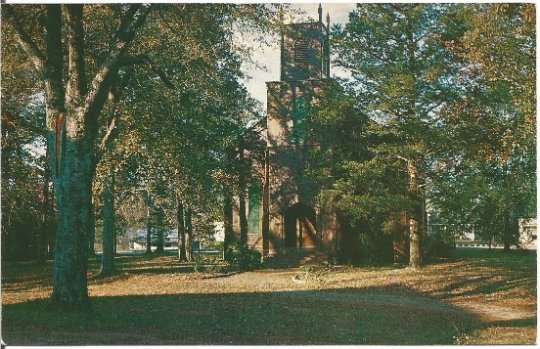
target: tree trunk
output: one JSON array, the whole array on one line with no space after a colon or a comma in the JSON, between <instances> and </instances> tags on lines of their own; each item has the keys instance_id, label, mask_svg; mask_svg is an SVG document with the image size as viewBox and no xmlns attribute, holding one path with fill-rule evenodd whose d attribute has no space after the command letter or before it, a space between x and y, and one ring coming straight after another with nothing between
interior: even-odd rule
<instances>
[{"instance_id":1,"label":"tree trunk","mask_svg":"<svg viewBox=\"0 0 540 349\"><path fill-rule=\"evenodd\" d=\"M47 215L48 219L47 229L47 242L46 240L47 248L47 259L54 259L54 248L57 225L57 220L55 210L55 203L54 196L55 198L54 188L52 188L49 198L48 211Z\"/></svg>"},{"instance_id":2,"label":"tree trunk","mask_svg":"<svg viewBox=\"0 0 540 349\"><path fill-rule=\"evenodd\" d=\"M151 237L152 227L151 220L150 209L148 206L147 211L147 225L146 244L146 253L149 254L152 252L151 249Z\"/></svg>"},{"instance_id":3,"label":"tree trunk","mask_svg":"<svg viewBox=\"0 0 540 349\"><path fill-rule=\"evenodd\" d=\"M503 251L505 252L509 252L510 250L512 239L512 232L510 229L510 224L508 215L505 215L503 229L504 229L503 234L503 240L504 246Z\"/></svg>"},{"instance_id":4,"label":"tree trunk","mask_svg":"<svg viewBox=\"0 0 540 349\"><path fill-rule=\"evenodd\" d=\"M36 259L37 264L44 265L46 261L47 257L48 248L49 232L49 223L50 219L49 215L51 211L49 207L50 203L50 193L49 186L51 178L50 174L50 170L49 166L45 166L44 177L44 181L42 189L42 196L40 197L41 207L42 226L40 230L37 235L36 246L37 250Z\"/></svg>"},{"instance_id":5,"label":"tree trunk","mask_svg":"<svg viewBox=\"0 0 540 349\"><path fill-rule=\"evenodd\" d=\"M193 235L192 220L192 209L190 204L187 204L186 206L185 217L185 227L186 231L185 248L186 259L190 262L194 261L193 260L192 251L192 239Z\"/></svg>"},{"instance_id":6,"label":"tree trunk","mask_svg":"<svg viewBox=\"0 0 540 349\"><path fill-rule=\"evenodd\" d=\"M102 242L103 249L101 270L99 275L103 277L113 274L115 272L114 259L114 247L115 241L114 237L115 223L114 200L114 177L110 178L105 178L105 187L103 193L103 237Z\"/></svg>"},{"instance_id":7,"label":"tree trunk","mask_svg":"<svg viewBox=\"0 0 540 349\"><path fill-rule=\"evenodd\" d=\"M42 222L42 226L39 230L36 235L36 263L39 265L44 265L46 261L47 253L47 245L46 241L47 241L46 233L48 228L47 225L47 217L43 214Z\"/></svg>"},{"instance_id":8,"label":"tree trunk","mask_svg":"<svg viewBox=\"0 0 540 349\"><path fill-rule=\"evenodd\" d=\"M263 254L262 252L263 257L267 257L269 254L269 227L270 223L269 206L269 189L270 177L269 173L270 165L270 157L269 148L266 148L265 153L265 175L263 189L263 197L262 201L263 211L262 224Z\"/></svg>"},{"instance_id":9,"label":"tree trunk","mask_svg":"<svg viewBox=\"0 0 540 349\"><path fill-rule=\"evenodd\" d=\"M47 107L47 126L50 132L54 132L55 137L51 171L53 175L58 215L59 216L55 243L53 283L53 291L51 295L51 304L72 308L88 307L90 303L88 294L87 281L88 248L87 225L90 216L93 168L93 145L86 126L88 120L97 117L97 109L91 114L84 113L81 107L83 94L84 76L69 76L69 86L65 88L63 76L62 13L60 5L47 5L47 16L46 20L47 32L47 56L45 74L45 99ZM68 19L69 73L72 74L72 67L81 60L77 57L83 54L83 43L74 44L74 40L82 40L84 34L82 22L82 5L68 7Z\"/></svg>"},{"instance_id":10,"label":"tree trunk","mask_svg":"<svg viewBox=\"0 0 540 349\"><path fill-rule=\"evenodd\" d=\"M243 244L247 244L247 233L248 227L246 207L246 180L244 158L244 152L243 143L244 142L240 141L239 154L240 163L239 180L239 209L240 231L240 242Z\"/></svg>"},{"instance_id":11,"label":"tree trunk","mask_svg":"<svg viewBox=\"0 0 540 349\"><path fill-rule=\"evenodd\" d=\"M400 215L399 224L393 232L392 244L393 252L393 259L395 263L401 263L405 262L409 260L409 249L407 245L409 233L408 224L408 218L407 211L403 210Z\"/></svg>"},{"instance_id":12,"label":"tree trunk","mask_svg":"<svg viewBox=\"0 0 540 349\"><path fill-rule=\"evenodd\" d=\"M113 229L113 256L116 256L117 254L117 233L116 229Z\"/></svg>"},{"instance_id":13,"label":"tree trunk","mask_svg":"<svg viewBox=\"0 0 540 349\"><path fill-rule=\"evenodd\" d=\"M185 226L184 217L184 205L182 199L178 195L177 218L178 238L177 242L178 250L178 258L180 262L185 262L187 258L186 257L186 252L185 248L186 242Z\"/></svg>"},{"instance_id":14,"label":"tree trunk","mask_svg":"<svg viewBox=\"0 0 540 349\"><path fill-rule=\"evenodd\" d=\"M157 212L157 219L158 217L157 226L157 246L155 252L158 253L163 253L164 251L164 233L163 220L164 213L162 208L160 207Z\"/></svg>"},{"instance_id":15,"label":"tree trunk","mask_svg":"<svg viewBox=\"0 0 540 349\"><path fill-rule=\"evenodd\" d=\"M69 307L85 307L89 305L87 282L88 242L87 231L87 224L90 214L91 188L92 182L90 165L91 161L89 157L90 149L81 139L68 138L64 145L65 150L57 180L57 187L56 191L59 220L56 234L54 271L53 280L53 291L51 297L51 303Z\"/></svg>"},{"instance_id":16,"label":"tree trunk","mask_svg":"<svg viewBox=\"0 0 540 349\"><path fill-rule=\"evenodd\" d=\"M223 210L224 218L224 234L223 255L223 259L226 260L227 258L227 252L229 245L232 241L234 233L233 228L233 199L231 194L229 190L225 190L225 198Z\"/></svg>"},{"instance_id":17,"label":"tree trunk","mask_svg":"<svg viewBox=\"0 0 540 349\"><path fill-rule=\"evenodd\" d=\"M95 256L95 246L94 248L95 240L95 220L94 201L92 197L90 211L90 215L88 223L88 242L89 256Z\"/></svg>"},{"instance_id":18,"label":"tree trunk","mask_svg":"<svg viewBox=\"0 0 540 349\"><path fill-rule=\"evenodd\" d=\"M409 249L409 264L411 268L416 268L420 266L422 262L421 257L420 241L421 237L418 220L418 209L415 204L409 216L409 240L410 244ZM405 32L407 40L407 45L408 67L409 71L412 76L412 84L416 85L416 82L418 77L416 59L416 44L411 23L409 18L407 18L407 24L405 28ZM419 190L418 184L416 163L412 160L407 160L407 170L409 182L409 191L412 195L415 202L417 201ZM411 86L408 98L408 105L407 110L409 121L417 119L416 110L417 93L416 86Z\"/></svg>"},{"instance_id":19,"label":"tree trunk","mask_svg":"<svg viewBox=\"0 0 540 349\"><path fill-rule=\"evenodd\" d=\"M410 214L409 223L410 249L410 258L409 263L410 267L415 268L421 266L422 260L421 258L420 241L421 240L419 226L417 218L417 211L416 206ZM409 160L407 163L407 169L409 180L409 189L411 193L416 194L418 193L417 171L416 166L413 161Z\"/></svg>"}]
</instances>

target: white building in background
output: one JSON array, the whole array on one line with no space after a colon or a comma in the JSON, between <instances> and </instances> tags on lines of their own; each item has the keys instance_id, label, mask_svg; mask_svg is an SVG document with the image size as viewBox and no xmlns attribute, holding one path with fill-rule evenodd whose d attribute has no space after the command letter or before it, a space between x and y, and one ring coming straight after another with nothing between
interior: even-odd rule
<instances>
[{"instance_id":1,"label":"white building in background","mask_svg":"<svg viewBox=\"0 0 540 349\"><path fill-rule=\"evenodd\" d=\"M224 242L225 238L225 235L224 222L220 221L222 222L215 221L217 222L214 222L214 235L213 235L216 242Z\"/></svg>"},{"instance_id":2,"label":"white building in background","mask_svg":"<svg viewBox=\"0 0 540 349\"><path fill-rule=\"evenodd\" d=\"M476 237L475 232L475 224L464 223L462 224L428 224L428 235L441 234L448 236L453 236L456 242L474 242Z\"/></svg>"},{"instance_id":3,"label":"white building in background","mask_svg":"<svg viewBox=\"0 0 540 349\"><path fill-rule=\"evenodd\" d=\"M537 249L537 218L524 218L519 220L519 243L522 248L527 249Z\"/></svg>"},{"instance_id":4,"label":"white building in background","mask_svg":"<svg viewBox=\"0 0 540 349\"><path fill-rule=\"evenodd\" d=\"M193 242L197 249L202 247L200 246L210 247L212 242L223 242L225 237L224 224L223 222L213 222L213 233L211 238L201 239L195 239ZM142 251L146 250L146 238L147 232L145 228L138 228L140 229L135 229L128 232L129 244L130 250L138 251ZM178 240L178 229L172 229L172 230L164 232L164 245L165 249L172 249L176 248ZM152 231L151 235L152 243L152 249L154 249L157 241L157 232Z\"/></svg>"}]
</instances>

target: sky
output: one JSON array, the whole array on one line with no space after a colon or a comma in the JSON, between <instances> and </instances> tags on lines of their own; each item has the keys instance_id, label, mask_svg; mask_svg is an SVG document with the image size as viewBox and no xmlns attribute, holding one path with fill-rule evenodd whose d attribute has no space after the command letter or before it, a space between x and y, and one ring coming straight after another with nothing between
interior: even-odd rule
<instances>
[{"instance_id":1,"label":"sky","mask_svg":"<svg viewBox=\"0 0 540 349\"><path fill-rule=\"evenodd\" d=\"M242 80L252 97L261 102L263 109L266 110L266 81L278 81L280 77L280 59L279 34L277 33L272 37L268 37L266 41L270 44L269 45L259 44L254 37L248 37L240 38L244 43L252 48L253 51L251 59L258 64L244 64L242 69L247 78ZM353 3L322 3L324 22L327 14L329 12L331 25L336 24L344 25L348 20L348 14L357 6ZM285 22L302 22L311 19L318 20L318 9L319 3L307 3L303 4L293 4L291 8L304 11L304 15L296 16L292 16L285 14ZM331 66L331 76L346 76L346 72Z\"/></svg>"}]
</instances>

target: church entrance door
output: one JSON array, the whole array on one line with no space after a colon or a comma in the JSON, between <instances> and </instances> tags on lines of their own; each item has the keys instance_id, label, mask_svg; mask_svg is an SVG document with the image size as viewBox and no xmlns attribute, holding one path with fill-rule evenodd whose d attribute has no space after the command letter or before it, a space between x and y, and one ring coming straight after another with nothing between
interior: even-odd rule
<instances>
[{"instance_id":1,"label":"church entrance door","mask_svg":"<svg viewBox=\"0 0 540 349\"><path fill-rule=\"evenodd\" d=\"M316 222L316 214L314 209L306 205L299 203L293 205L286 210L284 215L285 241L285 247L290 248L316 248L316 234L317 234L315 222Z\"/></svg>"}]
</instances>

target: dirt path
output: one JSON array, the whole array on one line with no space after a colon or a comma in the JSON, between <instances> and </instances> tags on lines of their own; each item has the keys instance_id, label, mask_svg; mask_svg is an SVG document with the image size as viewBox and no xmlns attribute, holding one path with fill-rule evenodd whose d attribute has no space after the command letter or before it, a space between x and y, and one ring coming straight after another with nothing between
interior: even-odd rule
<instances>
[{"instance_id":1,"label":"dirt path","mask_svg":"<svg viewBox=\"0 0 540 349\"><path fill-rule=\"evenodd\" d=\"M504 321L526 319L535 316L535 309L527 310L514 307L498 305L475 301L469 301L465 302L453 302L456 306L470 312L478 315L483 321Z\"/></svg>"},{"instance_id":2,"label":"dirt path","mask_svg":"<svg viewBox=\"0 0 540 349\"><path fill-rule=\"evenodd\" d=\"M288 294L288 293L277 294L278 297L290 299L303 299L318 300L330 302L355 302L376 305L388 305L408 308L412 308L423 311L435 311L459 313L465 311L476 315L480 320L488 322L517 320L530 318L536 316L535 309L526 309L483 302L477 300L457 301L446 302L432 298L416 295L405 294L401 295L397 294L372 293L348 291L313 291L307 290Z\"/></svg>"},{"instance_id":3,"label":"dirt path","mask_svg":"<svg viewBox=\"0 0 540 349\"><path fill-rule=\"evenodd\" d=\"M278 294L279 297L294 299L300 298L318 300L330 302L349 302L368 303L374 305L387 305L410 308L414 308L420 310L431 310L451 312L456 312L460 311L449 304L444 303L438 300L420 296L389 294L374 293L347 291L326 291L302 291L289 294L287 293Z\"/></svg>"}]
</instances>

